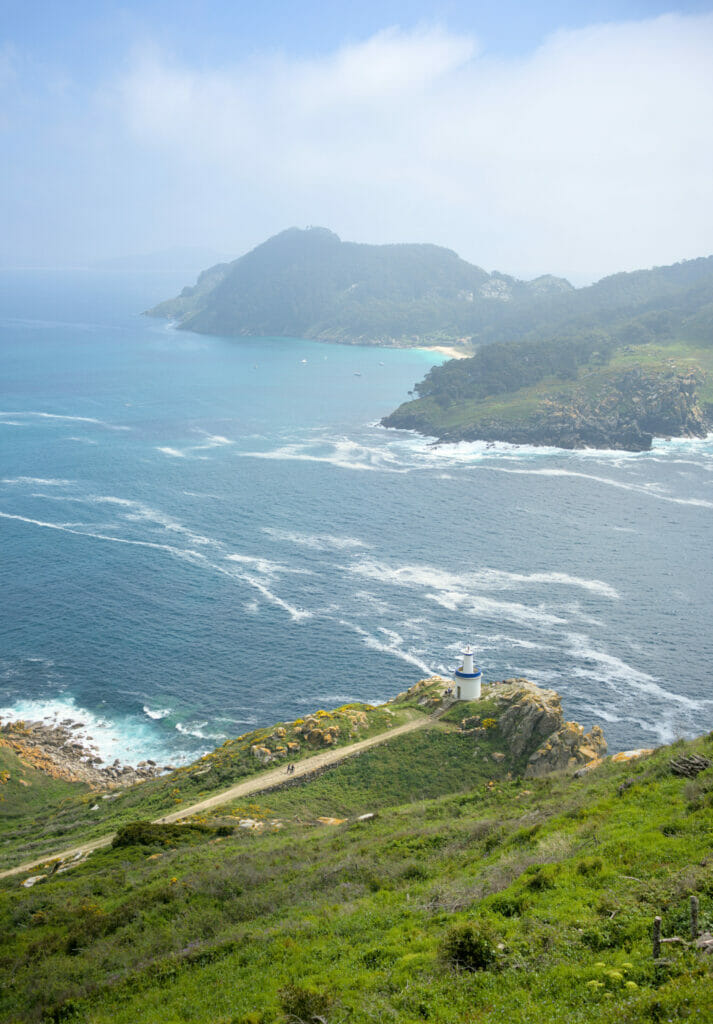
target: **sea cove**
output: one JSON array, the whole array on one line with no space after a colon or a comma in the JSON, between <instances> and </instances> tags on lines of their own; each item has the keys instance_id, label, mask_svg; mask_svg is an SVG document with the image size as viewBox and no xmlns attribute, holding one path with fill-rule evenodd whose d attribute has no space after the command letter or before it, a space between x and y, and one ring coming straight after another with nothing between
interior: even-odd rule
<instances>
[{"instance_id":1,"label":"sea cove","mask_svg":"<svg viewBox=\"0 0 713 1024\"><path fill-rule=\"evenodd\" d=\"M651 452L632 454L465 443L433 447L426 438L377 426L440 356L422 351L335 346L295 339L224 339L180 333L139 313L181 283L161 275L32 271L0 274L3 384L0 424L3 606L0 717L81 721L104 759L180 763L251 727L356 699L379 703L431 672L451 670L464 636L476 646L486 679L521 674L561 692L567 717L604 725L611 750L650 745L713 728L708 672L713 648L708 627L713 588L705 569L712 557L713 440L656 441Z\"/></svg>"}]
</instances>

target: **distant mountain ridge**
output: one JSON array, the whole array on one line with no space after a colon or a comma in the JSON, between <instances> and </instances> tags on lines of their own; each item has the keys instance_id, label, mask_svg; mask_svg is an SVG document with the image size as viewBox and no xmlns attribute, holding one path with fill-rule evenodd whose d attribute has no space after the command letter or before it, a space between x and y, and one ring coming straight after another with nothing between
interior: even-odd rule
<instances>
[{"instance_id":1,"label":"distant mountain ridge","mask_svg":"<svg viewBox=\"0 0 713 1024\"><path fill-rule=\"evenodd\" d=\"M570 282L547 275L527 283L497 272L491 274L459 258L452 250L429 244L370 245L344 241L328 229L315 227L305 229L291 228L271 238L237 260L205 270L195 285L148 311L149 315L177 319L179 328L206 334L303 337L342 342L406 346L437 342L462 343L475 326L484 329L498 321L504 304L527 308L537 301L573 292Z\"/></svg>"}]
</instances>

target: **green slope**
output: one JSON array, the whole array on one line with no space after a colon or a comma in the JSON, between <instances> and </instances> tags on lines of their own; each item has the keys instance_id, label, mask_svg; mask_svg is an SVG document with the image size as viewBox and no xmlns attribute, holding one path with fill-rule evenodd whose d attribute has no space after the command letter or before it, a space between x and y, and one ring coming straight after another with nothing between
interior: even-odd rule
<instances>
[{"instance_id":1,"label":"green slope","mask_svg":"<svg viewBox=\"0 0 713 1024\"><path fill-rule=\"evenodd\" d=\"M229 836L194 830L147 845L126 845L96 854L85 864L26 890L12 880L0 887L0 1015L3 1020L133 1024L189 1021L224 1024L309 1020L315 1013L329 1022L502 1021L527 1024L542 1017L555 1024L709 1020L713 1009L713 980L707 961L681 943L664 946L664 961L652 962L650 932L654 914L663 916L663 935L687 937L689 896L699 895L702 928L713 920L710 839L713 828L713 767L691 780L672 774L670 759L696 753L713 759L713 737L677 744L633 763L606 763L580 778L559 775L523 782L513 775L517 766L494 762L491 751L446 722L380 747L307 783L275 793L252 813L268 822L262 832L239 829ZM317 821L326 812L349 819L336 827ZM377 816L360 822L356 815L377 808ZM497 723L486 739L497 746Z\"/></svg>"},{"instance_id":2,"label":"green slope","mask_svg":"<svg viewBox=\"0 0 713 1024\"><path fill-rule=\"evenodd\" d=\"M198 761L157 779L150 780L124 790L90 792L86 787L51 779L39 772L32 773L33 787L21 787L16 770L11 766L11 778L6 787L0 786L0 797L6 792L5 802L0 799L0 870L100 837L137 818L156 818L200 801L264 770L264 764L251 753L254 746L273 752L272 766L289 761L297 762L323 749L336 748L377 735L423 714L425 710L410 699L378 707L362 704L350 704L329 712L322 710L306 718L252 731L230 740ZM303 731L304 725L315 721L307 736ZM298 744L299 749L288 750L288 743ZM0 768L4 749L0 746Z\"/></svg>"}]
</instances>

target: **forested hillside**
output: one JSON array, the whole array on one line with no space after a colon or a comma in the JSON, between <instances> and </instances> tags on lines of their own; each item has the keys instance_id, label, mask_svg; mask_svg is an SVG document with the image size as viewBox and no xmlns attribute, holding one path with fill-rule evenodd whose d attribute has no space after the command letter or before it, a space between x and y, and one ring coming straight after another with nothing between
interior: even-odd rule
<instances>
[{"instance_id":1,"label":"forested hillside","mask_svg":"<svg viewBox=\"0 0 713 1024\"><path fill-rule=\"evenodd\" d=\"M406 403L383 421L386 426L415 429L443 440L478 439L574 447L649 448L653 435L702 436L709 427L713 397L713 257L652 270L614 276L552 303L546 315L540 303L538 317L528 320L510 315L511 337L482 345L473 357L433 367L424 380L415 385L417 400Z\"/></svg>"},{"instance_id":2,"label":"forested hillside","mask_svg":"<svg viewBox=\"0 0 713 1024\"><path fill-rule=\"evenodd\" d=\"M150 315L176 318L181 328L207 334L302 337L353 343L410 344L465 341L465 334L497 324L504 306L528 307L548 297L570 292L572 286L561 279L546 277L527 283L499 273L491 274L462 260L451 250L428 244L368 245L341 241L337 235L323 228L292 229L273 237L233 263L219 265L202 275L197 285L150 311Z\"/></svg>"}]
</instances>

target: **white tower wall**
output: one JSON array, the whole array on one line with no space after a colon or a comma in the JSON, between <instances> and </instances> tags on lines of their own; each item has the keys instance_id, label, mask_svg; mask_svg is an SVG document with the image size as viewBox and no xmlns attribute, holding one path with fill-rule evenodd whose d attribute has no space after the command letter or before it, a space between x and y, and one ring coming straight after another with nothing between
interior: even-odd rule
<instances>
[{"instance_id":1,"label":"white tower wall","mask_svg":"<svg viewBox=\"0 0 713 1024\"><path fill-rule=\"evenodd\" d=\"M462 663L454 674L455 691L456 699L465 700L478 700L481 696L482 673L474 663L474 654L471 647L467 646L461 653Z\"/></svg>"}]
</instances>

